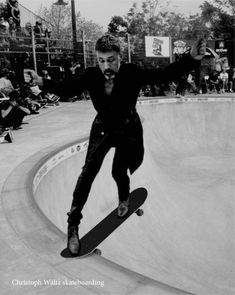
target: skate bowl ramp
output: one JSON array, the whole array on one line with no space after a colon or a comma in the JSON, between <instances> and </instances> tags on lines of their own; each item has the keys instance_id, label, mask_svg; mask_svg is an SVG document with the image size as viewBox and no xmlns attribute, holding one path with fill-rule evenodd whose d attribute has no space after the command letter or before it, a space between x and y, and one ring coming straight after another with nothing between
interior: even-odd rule
<instances>
[{"instance_id":1,"label":"skate bowl ramp","mask_svg":"<svg viewBox=\"0 0 235 295\"><path fill-rule=\"evenodd\" d=\"M148 190L148 198L143 206L144 214L141 218L134 214L119 228L102 243L99 248L103 251L101 259L106 259L129 270L171 286L194 294L217 295L234 295L235 235L234 228L235 154L235 108L233 100L222 102L197 102L157 104L143 104L137 108L143 122L145 145L145 158L143 164L131 178L131 189L143 186ZM40 178L34 178L34 194L36 202L45 216L62 232L66 234L67 220L66 212L70 209L73 189L80 173L86 155L87 138L79 146L79 153L74 145L69 151L75 155L68 157L60 156L63 160L45 173L41 171ZM116 207L118 202L116 186L111 176L112 161L114 150L112 149L106 157L102 167L92 187L90 195L83 211L83 217L80 228L80 238ZM82 264L85 258L76 261L77 265Z\"/></svg>"}]
</instances>

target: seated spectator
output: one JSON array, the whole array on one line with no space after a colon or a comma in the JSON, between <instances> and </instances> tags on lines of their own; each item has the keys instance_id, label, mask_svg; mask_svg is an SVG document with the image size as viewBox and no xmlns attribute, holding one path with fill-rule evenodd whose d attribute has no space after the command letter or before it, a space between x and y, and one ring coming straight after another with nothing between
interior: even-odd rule
<instances>
[{"instance_id":1,"label":"seated spectator","mask_svg":"<svg viewBox=\"0 0 235 295\"><path fill-rule=\"evenodd\" d=\"M235 92L235 68L231 68L229 71L229 80L228 82L229 92Z\"/></svg>"},{"instance_id":2,"label":"seated spectator","mask_svg":"<svg viewBox=\"0 0 235 295\"><path fill-rule=\"evenodd\" d=\"M47 103L47 98L46 100L45 95L38 85L37 85L33 83L31 75L25 70L24 71L24 76L25 84L28 85L29 91L29 93L28 94L31 99L40 104L41 107L45 107Z\"/></svg>"},{"instance_id":3,"label":"seated spectator","mask_svg":"<svg viewBox=\"0 0 235 295\"><path fill-rule=\"evenodd\" d=\"M39 114L38 110L42 107L41 105L30 97L31 91L29 86L28 83L21 83L18 89L16 89L20 92L21 98L19 104L29 109L32 115L33 114Z\"/></svg>"},{"instance_id":4,"label":"seated spectator","mask_svg":"<svg viewBox=\"0 0 235 295\"><path fill-rule=\"evenodd\" d=\"M0 105L0 124L4 129L6 128L13 127L13 129L18 130L16 129L21 129L21 125L25 116L30 114L30 112L27 108L20 105L17 101L19 97L19 93L16 91L12 91L9 95L9 100L7 100L3 101Z\"/></svg>"},{"instance_id":5,"label":"seated spectator","mask_svg":"<svg viewBox=\"0 0 235 295\"><path fill-rule=\"evenodd\" d=\"M187 76L185 75L181 77L180 77L177 82L176 92L176 96L177 98L181 98L184 97L187 86Z\"/></svg>"},{"instance_id":6,"label":"seated spectator","mask_svg":"<svg viewBox=\"0 0 235 295\"><path fill-rule=\"evenodd\" d=\"M47 70L42 70L42 75L41 75L43 79L51 80L51 78Z\"/></svg>"},{"instance_id":7,"label":"seated spectator","mask_svg":"<svg viewBox=\"0 0 235 295\"><path fill-rule=\"evenodd\" d=\"M9 76L9 70L5 68L0 71L0 91L6 95L6 96L10 95L8 94L14 90L14 89L12 84L10 80L9 79L8 74Z\"/></svg>"},{"instance_id":8,"label":"seated spectator","mask_svg":"<svg viewBox=\"0 0 235 295\"><path fill-rule=\"evenodd\" d=\"M31 95L33 99L37 102L43 107L45 107L47 103L47 99L46 99L44 94L41 89L40 89L38 85L31 84L30 88L31 92L32 95Z\"/></svg>"},{"instance_id":9,"label":"seated spectator","mask_svg":"<svg viewBox=\"0 0 235 295\"><path fill-rule=\"evenodd\" d=\"M209 75L208 83L208 87L210 92L212 92L214 89L218 92L216 93L220 93L220 91L221 87L219 78L220 72L219 72L215 70Z\"/></svg>"},{"instance_id":10,"label":"seated spectator","mask_svg":"<svg viewBox=\"0 0 235 295\"><path fill-rule=\"evenodd\" d=\"M225 93L223 92L228 91L228 72L227 74L226 69L223 69L219 76L220 83L222 87L222 93Z\"/></svg>"}]
</instances>

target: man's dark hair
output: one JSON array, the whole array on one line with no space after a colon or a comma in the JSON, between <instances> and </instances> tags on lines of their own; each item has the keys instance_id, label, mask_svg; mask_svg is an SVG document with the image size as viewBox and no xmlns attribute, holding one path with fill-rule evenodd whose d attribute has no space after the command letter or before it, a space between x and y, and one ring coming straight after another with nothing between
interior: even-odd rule
<instances>
[{"instance_id":1,"label":"man's dark hair","mask_svg":"<svg viewBox=\"0 0 235 295\"><path fill-rule=\"evenodd\" d=\"M108 34L106 34L99 38L96 43L95 50L101 52L105 53L109 52L114 51L118 53L120 53L121 49L120 47L120 43L118 39L119 38L113 37L115 36Z\"/></svg>"}]
</instances>

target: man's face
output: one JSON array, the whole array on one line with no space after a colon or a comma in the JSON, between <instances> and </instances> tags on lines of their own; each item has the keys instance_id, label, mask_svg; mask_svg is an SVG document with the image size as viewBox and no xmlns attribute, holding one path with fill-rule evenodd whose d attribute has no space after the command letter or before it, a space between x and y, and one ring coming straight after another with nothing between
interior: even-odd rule
<instances>
[{"instance_id":1,"label":"man's face","mask_svg":"<svg viewBox=\"0 0 235 295\"><path fill-rule=\"evenodd\" d=\"M111 80L114 79L116 74L118 73L120 66L121 59L120 54L114 51L104 53L99 51L96 52L99 67L102 72L107 80Z\"/></svg>"}]
</instances>

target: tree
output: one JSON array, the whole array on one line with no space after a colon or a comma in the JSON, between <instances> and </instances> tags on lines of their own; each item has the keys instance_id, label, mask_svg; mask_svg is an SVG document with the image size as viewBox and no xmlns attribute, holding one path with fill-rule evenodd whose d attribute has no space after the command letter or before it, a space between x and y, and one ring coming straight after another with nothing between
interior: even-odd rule
<instances>
[{"instance_id":1,"label":"tree","mask_svg":"<svg viewBox=\"0 0 235 295\"><path fill-rule=\"evenodd\" d=\"M122 18L124 17L118 16L113 16L108 26L108 32L115 35L123 35L127 33L128 23Z\"/></svg>"},{"instance_id":2,"label":"tree","mask_svg":"<svg viewBox=\"0 0 235 295\"><path fill-rule=\"evenodd\" d=\"M69 35L70 37L71 31L70 27L71 19L71 12L69 7L65 6L59 6L51 5L51 7L50 8L42 7L38 13L47 23L48 30L49 28L51 32L51 37L57 39L67 39Z\"/></svg>"},{"instance_id":3,"label":"tree","mask_svg":"<svg viewBox=\"0 0 235 295\"><path fill-rule=\"evenodd\" d=\"M113 33L117 33L120 31L120 27L125 23L125 28L128 33L137 38L142 38L148 35L165 36L169 36L173 38L188 39L192 39L197 38L198 35L203 35L210 39L215 39L219 38L228 39L234 39L234 34L235 30L234 26L235 0L207 0L200 6L201 10L201 13L188 16L170 11L166 8L160 6L160 0L145 0L139 9L138 5L135 2L124 17L114 16L110 23L109 31ZM167 2L164 6L167 7Z\"/></svg>"},{"instance_id":4,"label":"tree","mask_svg":"<svg viewBox=\"0 0 235 295\"><path fill-rule=\"evenodd\" d=\"M128 25L128 31L130 34L138 36L140 39L147 35L164 36L169 36L175 38L182 38L188 30L189 26L187 17L182 14L177 13L168 11L166 8L160 6L160 0L147 0L143 2L140 10L135 2L125 17L127 21Z\"/></svg>"},{"instance_id":5,"label":"tree","mask_svg":"<svg viewBox=\"0 0 235 295\"><path fill-rule=\"evenodd\" d=\"M51 37L58 39L66 39L71 38L72 34L71 19L71 8L66 6L61 6L51 5L51 8L41 8L39 12L40 16L47 21L49 28L51 31ZM98 25L91 21L87 21L81 17L80 13L76 13L76 18L78 38L81 39L82 31L86 32L85 33L86 39L92 39L90 40L96 39L102 35L103 31L102 27Z\"/></svg>"},{"instance_id":6,"label":"tree","mask_svg":"<svg viewBox=\"0 0 235 295\"><path fill-rule=\"evenodd\" d=\"M146 28L146 22L144 12L140 12L136 3L133 3L133 5L130 9L125 18L128 24L128 32L132 35L140 35L138 36L144 35L142 36L147 35Z\"/></svg>"},{"instance_id":7,"label":"tree","mask_svg":"<svg viewBox=\"0 0 235 295\"><path fill-rule=\"evenodd\" d=\"M234 0L213 0L213 2L211 1L205 1L200 7L202 12L201 13L202 20L207 23L210 28L211 31L214 38L233 39L235 38L234 29L235 29L234 24L235 2Z\"/></svg>"}]
</instances>

